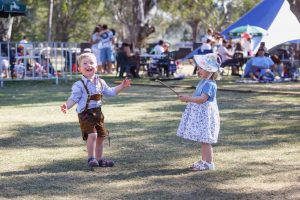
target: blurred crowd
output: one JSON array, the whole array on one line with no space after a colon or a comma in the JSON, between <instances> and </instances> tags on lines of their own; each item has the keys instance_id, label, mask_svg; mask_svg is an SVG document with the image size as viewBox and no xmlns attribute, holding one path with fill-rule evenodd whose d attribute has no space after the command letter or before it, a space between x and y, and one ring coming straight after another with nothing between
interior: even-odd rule
<instances>
[{"instance_id":1,"label":"blurred crowd","mask_svg":"<svg viewBox=\"0 0 300 200\"><path fill-rule=\"evenodd\" d=\"M253 52L254 46L253 48L252 35L244 33L239 38L235 39L230 38L226 39L218 32L213 31L212 29L208 29L206 34L201 38L202 44L199 54L203 54L213 52L215 52L219 54L222 60L222 67L226 68L227 66L231 71L231 75L238 76L245 78L248 78L254 81L267 82L280 81L292 79L297 80L299 76L299 68L295 65L296 53L292 47L284 51L284 55L280 50L271 54L266 47L266 45L263 41L259 45L257 52Z\"/></svg>"}]
</instances>

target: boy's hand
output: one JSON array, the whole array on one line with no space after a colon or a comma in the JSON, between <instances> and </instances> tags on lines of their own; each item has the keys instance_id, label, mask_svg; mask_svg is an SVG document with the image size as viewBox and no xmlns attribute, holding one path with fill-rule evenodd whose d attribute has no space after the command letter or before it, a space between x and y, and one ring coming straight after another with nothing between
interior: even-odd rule
<instances>
[{"instance_id":1,"label":"boy's hand","mask_svg":"<svg viewBox=\"0 0 300 200\"><path fill-rule=\"evenodd\" d=\"M131 86L131 79L125 78L122 82L123 89L124 88L126 88Z\"/></svg>"},{"instance_id":2,"label":"boy's hand","mask_svg":"<svg viewBox=\"0 0 300 200\"><path fill-rule=\"evenodd\" d=\"M66 103L60 106L61 110L64 114L66 114L68 110Z\"/></svg>"},{"instance_id":3,"label":"boy's hand","mask_svg":"<svg viewBox=\"0 0 300 200\"><path fill-rule=\"evenodd\" d=\"M188 102L190 96L182 95L180 95L179 98L180 101L183 102Z\"/></svg>"}]
</instances>

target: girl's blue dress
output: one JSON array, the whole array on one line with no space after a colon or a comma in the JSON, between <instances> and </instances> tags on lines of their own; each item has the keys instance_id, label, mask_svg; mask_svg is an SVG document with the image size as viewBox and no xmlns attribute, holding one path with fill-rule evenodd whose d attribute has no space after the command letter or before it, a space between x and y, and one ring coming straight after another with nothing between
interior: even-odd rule
<instances>
[{"instance_id":1,"label":"girl's blue dress","mask_svg":"<svg viewBox=\"0 0 300 200\"><path fill-rule=\"evenodd\" d=\"M200 96L203 92L208 94L209 98L206 102L201 104L193 103L188 103L188 104L182 116L182 118L177 131L177 136L187 139L200 142L212 144L217 142L218 137L220 128L220 120L218 107L216 97L217 86L215 81L211 80L202 80L198 84L193 96Z\"/></svg>"}]
</instances>

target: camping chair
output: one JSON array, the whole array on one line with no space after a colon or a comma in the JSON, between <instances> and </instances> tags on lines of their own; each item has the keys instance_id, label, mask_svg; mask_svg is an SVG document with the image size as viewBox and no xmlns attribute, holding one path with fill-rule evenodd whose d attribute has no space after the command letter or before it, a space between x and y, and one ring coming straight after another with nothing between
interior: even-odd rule
<instances>
[{"instance_id":1,"label":"camping chair","mask_svg":"<svg viewBox=\"0 0 300 200\"><path fill-rule=\"evenodd\" d=\"M237 71L238 74L240 69L243 70L242 68L245 62L244 59L243 53L237 52L233 55L232 59L229 59L222 63L221 67L225 68L228 67L228 68L226 75L229 75L230 71L232 72L232 68L235 67L236 67ZM224 70L222 74L223 75L225 75L225 72L226 71Z\"/></svg>"},{"instance_id":2,"label":"camping chair","mask_svg":"<svg viewBox=\"0 0 300 200\"><path fill-rule=\"evenodd\" d=\"M116 76L119 76L117 77L122 78L125 71L127 77L135 77L137 76L136 71L136 64L131 63L129 59L124 51L118 51L116 57L117 64L116 71Z\"/></svg>"},{"instance_id":3,"label":"camping chair","mask_svg":"<svg viewBox=\"0 0 300 200\"><path fill-rule=\"evenodd\" d=\"M155 75L162 76L162 72L161 67L162 64L160 60L154 59L150 59L152 60L151 63L150 62L147 69L147 73L149 77L151 77Z\"/></svg>"},{"instance_id":4,"label":"camping chair","mask_svg":"<svg viewBox=\"0 0 300 200\"><path fill-rule=\"evenodd\" d=\"M120 78L124 76L123 75L126 69L126 66L127 60L125 52L121 51L118 51L116 57L117 66L116 69L116 77L119 76Z\"/></svg>"},{"instance_id":5,"label":"camping chair","mask_svg":"<svg viewBox=\"0 0 300 200\"><path fill-rule=\"evenodd\" d=\"M149 68L149 59L146 57L139 57L139 61L140 71L142 69L144 75L144 71L145 73Z\"/></svg>"},{"instance_id":6,"label":"camping chair","mask_svg":"<svg viewBox=\"0 0 300 200\"><path fill-rule=\"evenodd\" d=\"M176 63L177 55L177 51L171 51L171 53L170 51L168 55L169 61L169 73L172 75L176 72L177 68Z\"/></svg>"},{"instance_id":7,"label":"camping chair","mask_svg":"<svg viewBox=\"0 0 300 200\"><path fill-rule=\"evenodd\" d=\"M234 53L233 58L234 61L233 66L234 66L237 68L237 72L239 75L240 69L243 74L243 66L245 63L245 61L243 53L239 52L235 52L237 53Z\"/></svg>"}]
</instances>

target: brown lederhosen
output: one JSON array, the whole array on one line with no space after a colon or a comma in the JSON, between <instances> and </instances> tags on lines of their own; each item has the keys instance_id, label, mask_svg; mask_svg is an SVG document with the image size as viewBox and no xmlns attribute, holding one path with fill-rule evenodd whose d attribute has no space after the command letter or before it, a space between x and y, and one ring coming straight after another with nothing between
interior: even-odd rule
<instances>
[{"instance_id":1,"label":"brown lederhosen","mask_svg":"<svg viewBox=\"0 0 300 200\"><path fill-rule=\"evenodd\" d=\"M88 109L88 107L90 100L93 100L98 101L102 99L102 94L98 94L90 95L90 94L87 87L84 83L83 80L81 80L86 91L88 96L86 104L85 109L84 111L78 114L79 121L81 130L82 132L82 136L83 140L87 140L88 136L88 134L97 132L98 137L105 137L109 135L109 134L104 124L104 116L101 110L101 107L94 108ZM100 80L101 87L102 89L102 84Z\"/></svg>"}]
</instances>

